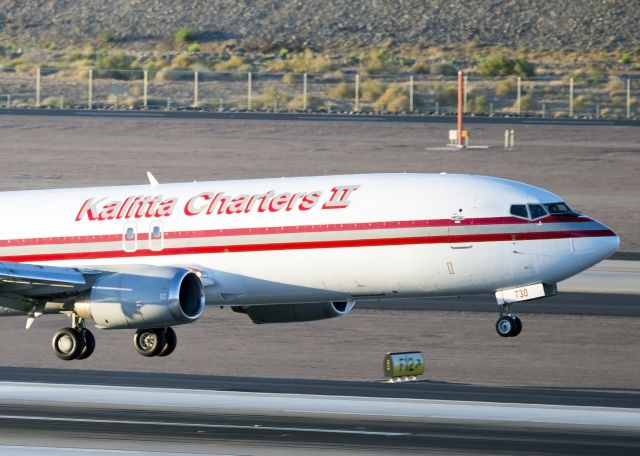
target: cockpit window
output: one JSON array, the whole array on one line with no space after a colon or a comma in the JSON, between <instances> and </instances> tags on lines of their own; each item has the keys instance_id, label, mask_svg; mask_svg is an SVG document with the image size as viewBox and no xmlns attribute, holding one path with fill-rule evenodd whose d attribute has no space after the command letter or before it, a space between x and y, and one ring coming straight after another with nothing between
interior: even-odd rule
<instances>
[{"instance_id":1,"label":"cockpit window","mask_svg":"<svg viewBox=\"0 0 640 456\"><path fill-rule=\"evenodd\" d=\"M526 206L527 205L521 204L517 205L512 205L510 211L511 215L512 215L523 218L528 218L528 214Z\"/></svg>"},{"instance_id":2,"label":"cockpit window","mask_svg":"<svg viewBox=\"0 0 640 456\"><path fill-rule=\"evenodd\" d=\"M552 215L577 215L577 213L570 208L566 203L562 202L556 202L558 203L545 204L547 211Z\"/></svg>"},{"instance_id":3,"label":"cockpit window","mask_svg":"<svg viewBox=\"0 0 640 456\"><path fill-rule=\"evenodd\" d=\"M546 211L542 205L534 204L529 204L528 207L530 213L531 219L537 219L543 217L547 215Z\"/></svg>"}]
</instances>

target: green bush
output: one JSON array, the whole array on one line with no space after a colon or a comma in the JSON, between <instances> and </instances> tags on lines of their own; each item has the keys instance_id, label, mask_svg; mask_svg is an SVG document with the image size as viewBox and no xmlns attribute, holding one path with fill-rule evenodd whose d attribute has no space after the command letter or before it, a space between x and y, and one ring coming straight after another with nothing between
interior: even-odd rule
<instances>
[{"instance_id":1,"label":"green bush","mask_svg":"<svg viewBox=\"0 0 640 456\"><path fill-rule=\"evenodd\" d=\"M198 39L199 33L194 29L188 26L182 26L175 34L175 43L179 45L194 42Z\"/></svg>"},{"instance_id":2,"label":"green bush","mask_svg":"<svg viewBox=\"0 0 640 456\"><path fill-rule=\"evenodd\" d=\"M630 53L626 52L623 52L620 58L619 62L624 65L627 65L631 63L631 57Z\"/></svg>"},{"instance_id":3,"label":"green bush","mask_svg":"<svg viewBox=\"0 0 640 456\"><path fill-rule=\"evenodd\" d=\"M524 77L533 76L535 72L535 68L533 64L523 59L511 59L499 52L495 52L480 61L478 68L478 73L482 76L508 76L512 75Z\"/></svg>"},{"instance_id":4,"label":"green bush","mask_svg":"<svg viewBox=\"0 0 640 456\"><path fill-rule=\"evenodd\" d=\"M196 53L201 51L201 48L198 43L195 42L190 44L189 45L187 48L187 52L192 53Z\"/></svg>"},{"instance_id":5,"label":"green bush","mask_svg":"<svg viewBox=\"0 0 640 456\"><path fill-rule=\"evenodd\" d=\"M340 82L329 91L329 96L333 99L341 99L354 98L354 93L355 93L354 89L349 86L346 82Z\"/></svg>"},{"instance_id":6,"label":"green bush","mask_svg":"<svg viewBox=\"0 0 640 456\"><path fill-rule=\"evenodd\" d=\"M141 79L143 75L139 65L134 60L132 57L121 51L113 53L99 56L96 61L96 69L100 71L96 71L96 78L101 78L125 80L130 80Z\"/></svg>"},{"instance_id":7,"label":"green bush","mask_svg":"<svg viewBox=\"0 0 640 456\"><path fill-rule=\"evenodd\" d=\"M489 112L489 106L485 95L479 95L475 97L468 100L467 105L467 112L478 113L485 113Z\"/></svg>"},{"instance_id":8,"label":"green bush","mask_svg":"<svg viewBox=\"0 0 640 456\"><path fill-rule=\"evenodd\" d=\"M458 71L454 65L449 63L442 63L431 66L431 74L449 76L456 75Z\"/></svg>"},{"instance_id":9,"label":"green bush","mask_svg":"<svg viewBox=\"0 0 640 456\"><path fill-rule=\"evenodd\" d=\"M450 87L452 86L439 90L436 94L436 101L442 106L455 106L457 102L458 93L456 87Z\"/></svg>"},{"instance_id":10,"label":"green bush","mask_svg":"<svg viewBox=\"0 0 640 456\"><path fill-rule=\"evenodd\" d=\"M428 74L431 70L430 65L427 63L423 61L418 61L413 64L411 68L411 72L415 74Z\"/></svg>"}]
</instances>

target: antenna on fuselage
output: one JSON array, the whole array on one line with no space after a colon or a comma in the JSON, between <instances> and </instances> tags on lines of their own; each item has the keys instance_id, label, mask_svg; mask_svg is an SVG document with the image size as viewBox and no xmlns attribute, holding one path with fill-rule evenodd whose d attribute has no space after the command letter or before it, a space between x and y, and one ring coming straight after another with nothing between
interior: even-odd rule
<instances>
[{"instance_id":1,"label":"antenna on fuselage","mask_svg":"<svg viewBox=\"0 0 640 456\"><path fill-rule=\"evenodd\" d=\"M147 176L149 180L151 186L155 186L160 184L150 171L147 171Z\"/></svg>"}]
</instances>

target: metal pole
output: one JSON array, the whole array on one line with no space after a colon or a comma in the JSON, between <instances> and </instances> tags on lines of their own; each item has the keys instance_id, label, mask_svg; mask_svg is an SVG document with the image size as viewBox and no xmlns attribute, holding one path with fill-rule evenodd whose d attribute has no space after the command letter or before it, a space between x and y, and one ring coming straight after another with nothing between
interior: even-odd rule
<instances>
[{"instance_id":1,"label":"metal pole","mask_svg":"<svg viewBox=\"0 0 640 456\"><path fill-rule=\"evenodd\" d=\"M224 109L224 104L223 99L221 96L219 99L219 110L221 113Z\"/></svg>"},{"instance_id":2,"label":"metal pole","mask_svg":"<svg viewBox=\"0 0 640 456\"><path fill-rule=\"evenodd\" d=\"M493 116L494 112L494 106L493 102L490 102L490 115Z\"/></svg>"},{"instance_id":3,"label":"metal pole","mask_svg":"<svg viewBox=\"0 0 640 456\"><path fill-rule=\"evenodd\" d=\"M463 119L463 96L464 90L463 75L462 71L458 71L458 95L457 118L457 145L462 147L463 143L462 139Z\"/></svg>"},{"instance_id":4,"label":"metal pole","mask_svg":"<svg viewBox=\"0 0 640 456\"><path fill-rule=\"evenodd\" d=\"M88 82L88 109L90 110L92 109L93 99L92 87L93 75L93 69L89 69Z\"/></svg>"},{"instance_id":5,"label":"metal pole","mask_svg":"<svg viewBox=\"0 0 640 456\"><path fill-rule=\"evenodd\" d=\"M569 112L569 116L573 118L573 114L574 108L573 110L574 94L574 79L570 77L570 87Z\"/></svg>"},{"instance_id":6,"label":"metal pole","mask_svg":"<svg viewBox=\"0 0 640 456\"><path fill-rule=\"evenodd\" d=\"M198 81L199 77L198 76L198 71L194 72L194 107L198 107L198 89L199 89L198 85Z\"/></svg>"},{"instance_id":7,"label":"metal pole","mask_svg":"<svg viewBox=\"0 0 640 456\"><path fill-rule=\"evenodd\" d=\"M360 79L360 75L356 73L355 78L355 111L358 112L360 111L359 104L359 93Z\"/></svg>"},{"instance_id":8,"label":"metal pole","mask_svg":"<svg viewBox=\"0 0 640 456\"><path fill-rule=\"evenodd\" d=\"M599 119L600 115L600 108L599 104L596 104L596 119Z\"/></svg>"},{"instance_id":9,"label":"metal pole","mask_svg":"<svg viewBox=\"0 0 640 456\"><path fill-rule=\"evenodd\" d=\"M308 108L308 79L306 71L303 75L303 109L305 112Z\"/></svg>"},{"instance_id":10,"label":"metal pole","mask_svg":"<svg viewBox=\"0 0 640 456\"><path fill-rule=\"evenodd\" d=\"M63 109L64 107L64 95L61 95L60 98L60 109Z\"/></svg>"},{"instance_id":11,"label":"metal pole","mask_svg":"<svg viewBox=\"0 0 640 456\"><path fill-rule=\"evenodd\" d=\"M148 106L148 71L144 69L144 75L143 96L143 103L145 110Z\"/></svg>"},{"instance_id":12,"label":"metal pole","mask_svg":"<svg viewBox=\"0 0 640 456\"><path fill-rule=\"evenodd\" d=\"M40 93L41 87L41 71L39 66L36 70L36 107L40 107L40 99L41 91Z\"/></svg>"},{"instance_id":13,"label":"metal pole","mask_svg":"<svg viewBox=\"0 0 640 456\"><path fill-rule=\"evenodd\" d=\"M6 96L7 98L7 108L8 110L11 106L11 96L10 94Z\"/></svg>"},{"instance_id":14,"label":"metal pole","mask_svg":"<svg viewBox=\"0 0 640 456\"><path fill-rule=\"evenodd\" d=\"M543 118L546 117L546 104L544 103L542 103L542 116Z\"/></svg>"},{"instance_id":15,"label":"metal pole","mask_svg":"<svg viewBox=\"0 0 640 456\"><path fill-rule=\"evenodd\" d=\"M516 104L517 114L520 115L521 111L521 77L517 77L517 97Z\"/></svg>"},{"instance_id":16,"label":"metal pole","mask_svg":"<svg viewBox=\"0 0 640 456\"><path fill-rule=\"evenodd\" d=\"M438 115L439 113L439 103L437 100L435 103L435 115Z\"/></svg>"},{"instance_id":17,"label":"metal pole","mask_svg":"<svg viewBox=\"0 0 640 456\"><path fill-rule=\"evenodd\" d=\"M414 79L413 75L410 75L409 86L409 101L410 105L409 106L409 112L413 114L414 108Z\"/></svg>"},{"instance_id":18,"label":"metal pole","mask_svg":"<svg viewBox=\"0 0 640 456\"><path fill-rule=\"evenodd\" d=\"M467 93L468 81L468 77L465 75L463 79L463 88L464 86L463 95L463 113L466 112L467 112Z\"/></svg>"},{"instance_id":19,"label":"metal pole","mask_svg":"<svg viewBox=\"0 0 640 456\"><path fill-rule=\"evenodd\" d=\"M626 89L627 111L627 118L631 118L631 97L630 82L630 78L627 78L626 85Z\"/></svg>"},{"instance_id":20,"label":"metal pole","mask_svg":"<svg viewBox=\"0 0 640 456\"><path fill-rule=\"evenodd\" d=\"M247 94L247 110L251 110L252 108L252 73L248 72L247 76L248 80L247 85L248 83Z\"/></svg>"},{"instance_id":21,"label":"metal pole","mask_svg":"<svg viewBox=\"0 0 640 456\"><path fill-rule=\"evenodd\" d=\"M171 98L169 97L167 97L167 103L166 110L169 111L171 110Z\"/></svg>"}]
</instances>

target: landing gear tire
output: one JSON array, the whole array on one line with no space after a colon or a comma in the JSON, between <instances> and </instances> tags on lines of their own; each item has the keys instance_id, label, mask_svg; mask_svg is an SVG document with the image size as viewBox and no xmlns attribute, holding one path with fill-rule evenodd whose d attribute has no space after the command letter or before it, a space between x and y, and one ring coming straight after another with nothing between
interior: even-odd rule
<instances>
[{"instance_id":1,"label":"landing gear tire","mask_svg":"<svg viewBox=\"0 0 640 456\"><path fill-rule=\"evenodd\" d=\"M149 329L140 329L136 331L134 338L134 345L137 352L146 357L150 357L157 356L162 351L166 344L165 329L163 328L151 328Z\"/></svg>"},{"instance_id":2,"label":"landing gear tire","mask_svg":"<svg viewBox=\"0 0 640 456\"><path fill-rule=\"evenodd\" d=\"M81 352L77 358L78 360L82 360L88 358L94 352L96 344L95 338L91 332L87 329L82 328L81 332L84 342L84 346Z\"/></svg>"},{"instance_id":3,"label":"landing gear tire","mask_svg":"<svg viewBox=\"0 0 640 456\"><path fill-rule=\"evenodd\" d=\"M519 335L521 333L523 325L522 324L521 320L516 316L517 317L513 317L515 324L514 332L511 335L511 337L515 337Z\"/></svg>"},{"instance_id":4,"label":"landing gear tire","mask_svg":"<svg viewBox=\"0 0 640 456\"><path fill-rule=\"evenodd\" d=\"M80 332L73 328L64 328L55 333L52 342L52 348L57 357L63 360L73 360L79 357L85 347L85 341Z\"/></svg>"},{"instance_id":5,"label":"landing gear tire","mask_svg":"<svg viewBox=\"0 0 640 456\"><path fill-rule=\"evenodd\" d=\"M175 349L177 345L177 337L175 332L170 326L165 329L165 345L157 356L164 357L170 355Z\"/></svg>"},{"instance_id":6,"label":"landing gear tire","mask_svg":"<svg viewBox=\"0 0 640 456\"><path fill-rule=\"evenodd\" d=\"M514 337L520 334L522 330L522 324L521 320L517 317L506 315L508 316L502 316L497 320L496 325L496 330L498 334L502 337Z\"/></svg>"}]
</instances>

